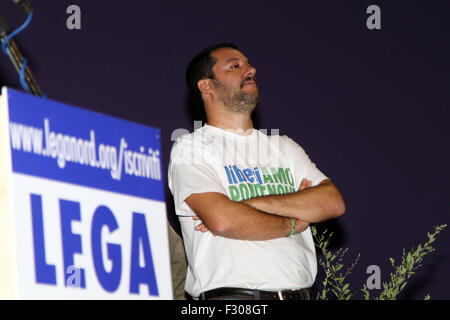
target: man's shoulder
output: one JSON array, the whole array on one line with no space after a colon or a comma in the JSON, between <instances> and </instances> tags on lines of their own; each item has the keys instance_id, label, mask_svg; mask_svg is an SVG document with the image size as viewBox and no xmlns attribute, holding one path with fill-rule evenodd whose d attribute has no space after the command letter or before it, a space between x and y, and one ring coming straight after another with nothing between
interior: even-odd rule
<instances>
[{"instance_id":1,"label":"man's shoulder","mask_svg":"<svg viewBox=\"0 0 450 320\"><path fill-rule=\"evenodd\" d=\"M204 127L197 129L191 133L187 133L183 135L178 137L174 143L171 150L171 158L182 156L184 157L189 156L194 156L198 157L200 155L207 156L211 156L211 147L212 141L210 136L205 132Z\"/></svg>"},{"instance_id":2,"label":"man's shoulder","mask_svg":"<svg viewBox=\"0 0 450 320\"><path fill-rule=\"evenodd\" d=\"M296 147L300 145L295 141L295 140L291 138L287 135L280 135L280 140L287 145L291 147Z\"/></svg>"},{"instance_id":3,"label":"man's shoulder","mask_svg":"<svg viewBox=\"0 0 450 320\"><path fill-rule=\"evenodd\" d=\"M276 134L272 134L268 135L264 134L262 135L261 135L263 139L267 139L270 142L275 143L280 142L282 147L291 147L298 146L298 143L287 135Z\"/></svg>"},{"instance_id":4,"label":"man's shoulder","mask_svg":"<svg viewBox=\"0 0 450 320\"><path fill-rule=\"evenodd\" d=\"M200 147L206 145L207 145L207 136L206 138L204 127L202 127L197 129L193 132L184 134L178 137L175 141L172 148L176 148L191 147L195 146L196 147Z\"/></svg>"},{"instance_id":5,"label":"man's shoulder","mask_svg":"<svg viewBox=\"0 0 450 320\"><path fill-rule=\"evenodd\" d=\"M299 152L304 153L304 149L303 148L298 142L286 135L279 135L275 136L272 136L272 140L274 138L278 138L279 142L279 146L281 150L284 150L287 154L291 154L294 152Z\"/></svg>"}]
</instances>

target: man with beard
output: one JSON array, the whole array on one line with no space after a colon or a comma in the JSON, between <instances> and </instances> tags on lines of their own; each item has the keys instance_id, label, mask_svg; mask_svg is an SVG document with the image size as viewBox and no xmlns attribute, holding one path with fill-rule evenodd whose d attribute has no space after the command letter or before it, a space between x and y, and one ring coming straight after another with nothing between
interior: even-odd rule
<instances>
[{"instance_id":1,"label":"man with beard","mask_svg":"<svg viewBox=\"0 0 450 320\"><path fill-rule=\"evenodd\" d=\"M311 289L317 273L316 255L309 224L337 217L344 213L345 205L337 188L310 160L303 149L287 136L267 135L253 128L251 115L259 101L258 87L255 76L256 70L245 55L233 44L219 44L203 50L190 63L186 73L186 79L190 92L205 108L207 123L192 133L180 137L173 146L169 166L168 184L174 198L176 212L179 218L189 265L185 288L188 293L196 299L311 299Z\"/></svg>"}]
</instances>

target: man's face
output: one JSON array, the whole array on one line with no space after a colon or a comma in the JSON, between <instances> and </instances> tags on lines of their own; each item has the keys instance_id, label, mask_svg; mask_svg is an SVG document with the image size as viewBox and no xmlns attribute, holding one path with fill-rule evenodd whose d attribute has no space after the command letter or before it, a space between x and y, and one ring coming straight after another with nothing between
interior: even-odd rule
<instances>
[{"instance_id":1,"label":"man's face","mask_svg":"<svg viewBox=\"0 0 450 320\"><path fill-rule=\"evenodd\" d=\"M213 81L218 98L230 112L251 113L259 102L259 97L258 86L255 78L256 70L249 62L247 58L238 50L231 48L221 48L212 52L211 56L217 61L213 68L215 78Z\"/></svg>"}]
</instances>

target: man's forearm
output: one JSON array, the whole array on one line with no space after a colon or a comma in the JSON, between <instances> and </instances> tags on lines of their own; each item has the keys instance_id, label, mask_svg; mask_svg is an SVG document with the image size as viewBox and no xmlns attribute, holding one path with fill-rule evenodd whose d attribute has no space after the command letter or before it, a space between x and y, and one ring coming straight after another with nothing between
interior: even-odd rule
<instances>
[{"instance_id":1,"label":"man's forearm","mask_svg":"<svg viewBox=\"0 0 450 320\"><path fill-rule=\"evenodd\" d=\"M193 194L186 200L188 204L197 214L208 231L223 237L242 240L267 240L285 237L291 232L292 224L289 218L267 213L240 202L231 201L224 195L217 193L209 193L205 194ZM296 233L302 232L308 227L307 223L296 220Z\"/></svg>"},{"instance_id":2,"label":"man's forearm","mask_svg":"<svg viewBox=\"0 0 450 320\"><path fill-rule=\"evenodd\" d=\"M292 225L289 218L262 212L243 203L234 203L235 211L232 211L228 216L226 225L224 223L219 230L219 235L228 238L244 240L267 240L279 238L287 236L291 230Z\"/></svg>"},{"instance_id":3,"label":"man's forearm","mask_svg":"<svg viewBox=\"0 0 450 320\"><path fill-rule=\"evenodd\" d=\"M341 195L337 189L331 181L327 180L317 186L309 188L289 194L279 195L272 195L254 198L242 201L242 202L262 211L277 215L288 217L294 217L310 223L314 223L319 222L340 216L345 212L345 205Z\"/></svg>"}]
</instances>

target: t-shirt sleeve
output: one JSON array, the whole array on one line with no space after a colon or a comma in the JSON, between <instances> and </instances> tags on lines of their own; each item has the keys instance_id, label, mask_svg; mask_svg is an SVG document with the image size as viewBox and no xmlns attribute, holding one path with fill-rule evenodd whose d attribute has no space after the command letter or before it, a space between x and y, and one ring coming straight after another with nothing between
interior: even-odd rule
<instances>
[{"instance_id":1,"label":"t-shirt sleeve","mask_svg":"<svg viewBox=\"0 0 450 320\"><path fill-rule=\"evenodd\" d=\"M310 159L303 148L290 138L286 136L283 136L285 142L287 146L288 154L291 160L295 177L299 187L303 178L306 178L311 181L313 186L317 185L324 180L328 179L316 166Z\"/></svg>"},{"instance_id":2,"label":"t-shirt sleeve","mask_svg":"<svg viewBox=\"0 0 450 320\"><path fill-rule=\"evenodd\" d=\"M209 157L205 155L205 152L188 144L175 143L172 149L170 158L168 174L168 183L174 199L176 215L185 216L193 216L195 214L185 202L186 198L195 193L216 192L226 194L225 190L215 170L213 163L207 160Z\"/></svg>"}]
</instances>

